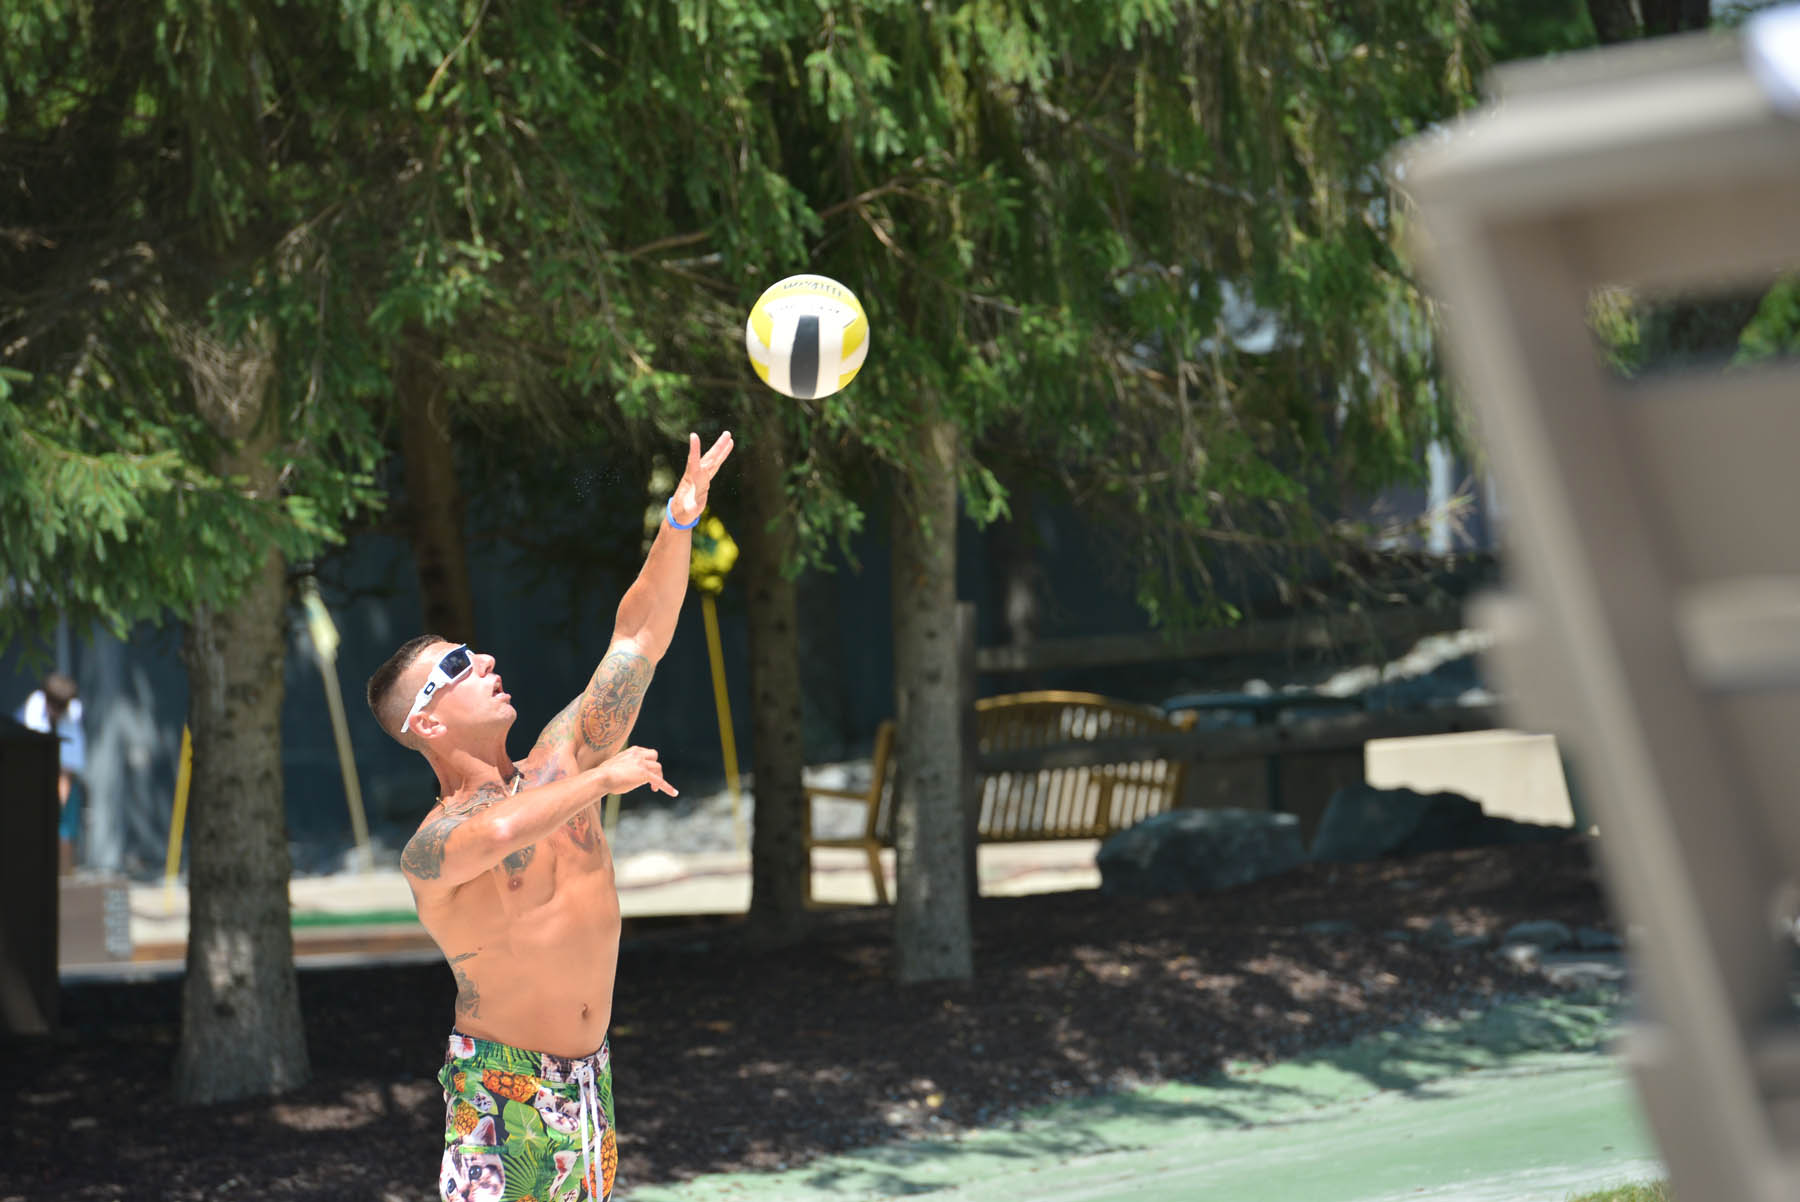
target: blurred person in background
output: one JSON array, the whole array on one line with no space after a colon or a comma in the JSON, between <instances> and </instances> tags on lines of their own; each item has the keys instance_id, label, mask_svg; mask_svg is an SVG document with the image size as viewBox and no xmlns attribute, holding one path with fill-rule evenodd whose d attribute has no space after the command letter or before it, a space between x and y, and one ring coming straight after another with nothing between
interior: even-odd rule
<instances>
[{"instance_id":1,"label":"blurred person in background","mask_svg":"<svg viewBox=\"0 0 1800 1202\"><path fill-rule=\"evenodd\" d=\"M60 745L60 767L58 793L61 816L59 824L60 850L60 871L66 874L72 869L81 820L81 779L85 771L85 740L82 725L82 706L75 681L66 674L55 672L45 677L40 688L33 692L15 715L20 723L32 729L58 736Z\"/></svg>"}]
</instances>

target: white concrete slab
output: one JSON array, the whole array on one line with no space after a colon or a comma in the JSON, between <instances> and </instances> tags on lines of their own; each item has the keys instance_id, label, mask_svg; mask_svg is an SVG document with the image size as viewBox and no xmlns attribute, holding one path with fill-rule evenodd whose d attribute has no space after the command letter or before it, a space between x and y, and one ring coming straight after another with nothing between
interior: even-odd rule
<instances>
[{"instance_id":1,"label":"white concrete slab","mask_svg":"<svg viewBox=\"0 0 1800 1202\"><path fill-rule=\"evenodd\" d=\"M1572 826L1576 820L1555 735L1502 729L1371 740L1364 746L1365 780L1378 788L1409 788L1424 793L1451 791L1480 802L1485 813L1524 822Z\"/></svg>"}]
</instances>

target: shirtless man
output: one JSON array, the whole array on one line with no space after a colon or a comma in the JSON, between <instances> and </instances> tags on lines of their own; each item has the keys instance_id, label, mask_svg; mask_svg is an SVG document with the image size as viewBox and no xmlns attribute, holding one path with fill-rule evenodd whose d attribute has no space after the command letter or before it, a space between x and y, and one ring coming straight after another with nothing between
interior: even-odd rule
<instances>
[{"instance_id":1,"label":"shirtless man","mask_svg":"<svg viewBox=\"0 0 1800 1202\"><path fill-rule=\"evenodd\" d=\"M425 756L437 775L441 795L403 851L401 865L424 925L445 955L457 983L456 1020L441 1078L446 1098L446 1132L440 1184L443 1199L498 1201L503 1193L557 1202L610 1196L617 1166L607 1035L622 925L611 857L601 831L600 799L645 785L673 796L653 749L625 746L655 665L670 645L688 581L692 528L705 508L710 481L733 448L729 431L702 455L698 436L690 436L687 464L641 572L620 603L610 645L584 692L550 721L522 761L510 758L505 740L517 715L491 657L428 635L409 641L372 675L368 701L382 729Z\"/></svg>"}]
</instances>

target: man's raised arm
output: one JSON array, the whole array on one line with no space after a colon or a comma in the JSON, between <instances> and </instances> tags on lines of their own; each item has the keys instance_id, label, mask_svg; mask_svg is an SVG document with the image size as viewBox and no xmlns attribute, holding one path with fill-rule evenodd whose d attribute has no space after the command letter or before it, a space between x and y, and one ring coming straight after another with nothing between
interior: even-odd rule
<instances>
[{"instance_id":1,"label":"man's raised arm","mask_svg":"<svg viewBox=\"0 0 1800 1202\"><path fill-rule=\"evenodd\" d=\"M671 642L688 584L691 555L691 529L705 509L711 480L734 446L728 430L702 455L698 435L690 434L688 460L642 569L619 604L612 640L585 691L550 721L534 745L531 755L570 755L580 770L599 764L625 746L655 668Z\"/></svg>"}]
</instances>

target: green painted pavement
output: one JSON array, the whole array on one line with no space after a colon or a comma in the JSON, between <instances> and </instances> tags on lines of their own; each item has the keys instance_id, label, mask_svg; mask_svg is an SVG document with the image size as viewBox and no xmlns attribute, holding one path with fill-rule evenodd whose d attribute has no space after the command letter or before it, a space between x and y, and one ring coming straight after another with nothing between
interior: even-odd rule
<instances>
[{"instance_id":1,"label":"green painted pavement","mask_svg":"<svg viewBox=\"0 0 1800 1202\"><path fill-rule=\"evenodd\" d=\"M933 1202L1190 1202L1214 1198L1242 1202L1450 1202L1561 1202L1582 1192L1663 1175L1628 1082L1604 1045L1621 1011L1618 997L1596 996L1511 1003L1463 1020L1374 1037L1276 1066L1239 1065L1204 1084L1173 1084L1057 1105L1028 1115L1014 1125L952 1137L913 1140L822 1159L783 1173L715 1175L672 1186L621 1187L620 1202L846 1202L934 1194Z\"/></svg>"},{"instance_id":2,"label":"green painted pavement","mask_svg":"<svg viewBox=\"0 0 1800 1202\"><path fill-rule=\"evenodd\" d=\"M316 910L292 912L290 922L294 928L409 925L422 928L416 910L388 909L337 912Z\"/></svg>"}]
</instances>

